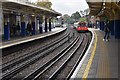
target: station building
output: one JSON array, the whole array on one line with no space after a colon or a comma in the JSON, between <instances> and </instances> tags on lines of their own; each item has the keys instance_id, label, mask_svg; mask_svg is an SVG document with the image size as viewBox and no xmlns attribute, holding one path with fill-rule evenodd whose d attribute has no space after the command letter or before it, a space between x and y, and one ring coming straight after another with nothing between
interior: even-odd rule
<instances>
[{"instance_id":1,"label":"station building","mask_svg":"<svg viewBox=\"0 0 120 80\"><path fill-rule=\"evenodd\" d=\"M10 40L10 37L18 35L19 36L25 36L31 34L29 35L33 35L44 32L51 31L51 19L61 15L61 14L53 10L52 10L38 6L31 3L27 0L0 0L0 35L4 38L2 39L9 40ZM42 22L44 22L44 27L42 26ZM28 24L30 28L28 29L27 30L28 26ZM31 32L30 30L31 28ZM28 30L30 31L27 31Z\"/></svg>"}]
</instances>

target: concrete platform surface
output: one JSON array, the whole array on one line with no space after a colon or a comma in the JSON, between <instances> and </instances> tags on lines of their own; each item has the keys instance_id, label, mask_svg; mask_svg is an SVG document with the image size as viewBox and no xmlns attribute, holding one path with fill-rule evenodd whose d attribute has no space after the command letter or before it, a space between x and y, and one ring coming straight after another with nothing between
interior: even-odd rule
<instances>
[{"instance_id":1,"label":"concrete platform surface","mask_svg":"<svg viewBox=\"0 0 120 80\"><path fill-rule=\"evenodd\" d=\"M71 79L81 79L79 78L83 79L84 77L84 79L88 78L88 80L91 79L95 78L103 80L105 80L103 79L107 80L105 79L110 80L108 79L113 80L119 80L118 77L118 50L119 52L118 48L119 50L118 44L120 44L120 40L119 39L115 39L114 36L110 36L110 40L108 42L104 41L103 40L104 32L99 30L100 29L90 29L94 34L94 38L91 46L88 53L86 53L86 56L84 60L77 69L74 73L74 76L71 77Z\"/></svg>"},{"instance_id":2,"label":"concrete platform surface","mask_svg":"<svg viewBox=\"0 0 120 80\"><path fill-rule=\"evenodd\" d=\"M1 49L15 45L23 43L34 40L42 38L53 35L60 32L65 30L67 28L63 27L65 28L59 27L52 29L52 31L48 32L50 31L46 32L42 33L43 34L38 34L30 36L21 37L21 36L14 37L9 40L5 41L4 39L1 43L0 41L0 44L3 44L0 46L0 50Z\"/></svg>"}]
</instances>

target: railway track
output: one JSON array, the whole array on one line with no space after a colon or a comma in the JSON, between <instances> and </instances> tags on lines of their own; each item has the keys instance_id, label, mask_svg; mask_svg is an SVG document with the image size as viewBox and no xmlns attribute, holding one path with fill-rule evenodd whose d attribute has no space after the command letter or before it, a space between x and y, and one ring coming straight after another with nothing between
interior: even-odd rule
<instances>
[{"instance_id":1,"label":"railway track","mask_svg":"<svg viewBox=\"0 0 120 80\"><path fill-rule=\"evenodd\" d=\"M78 37L72 42L70 43L73 45L69 45L60 52L47 62L41 66L33 72L31 73L22 80L28 80L30 79L35 80L48 79L52 80L55 79L57 80L63 77L64 78L65 78L69 79L76 67L80 61L85 52L86 49L88 45L88 39L85 37L80 40L79 41L79 37ZM77 53L78 49L82 46L84 45L84 47L80 49L83 49L79 51L81 51L81 53ZM72 62L75 64L70 63ZM76 48L75 46L76 44ZM67 71L67 75L66 73Z\"/></svg>"},{"instance_id":2,"label":"railway track","mask_svg":"<svg viewBox=\"0 0 120 80\"><path fill-rule=\"evenodd\" d=\"M2 65L2 72L3 72L12 67L16 65L17 64L19 64L27 59L28 59L38 54L40 53L38 52L42 52L51 47L63 40L70 34L68 33L65 34L65 35L58 39L50 43L53 43L49 45L48 44L43 46L39 48L34 51L26 53L26 54L16 58L3 64ZM32 54L31 55L31 53L32 53Z\"/></svg>"},{"instance_id":3,"label":"railway track","mask_svg":"<svg viewBox=\"0 0 120 80\"><path fill-rule=\"evenodd\" d=\"M3 65L2 71L3 71L2 79L6 79L7 77L7 79L12 77L13 76L18 72L22 70L26 67L27 67L31 64L32 64L41 57L43 57L49 53L63 44L67 41L69 40L67 40L68 38L67 37L70 33L65 34L62 38L60 38L54 41L49 45L46 46L46 45L41 48L37 49L37 50L27 54L19 57L11 61L4 64ZM55 46L52 48L50 47ZM65 38L67 38L66 41ZM59 45L56 45L57 44ZM47 49L49 50L46 50Z\"/></svg>"},{"instance_id":4,"label":"railway track","mask_svg":"<svg viewBox=\"0 0 120 80\"><path fill-rule=\"evenodd\" d=\"M14 80L19 77L23 80L35 80L48 79L52 80L55 79L57 80L62 78L63 79L69 79L71 76L73 72L82 58L83 57L88 45L89 45L90 39L89 41L88 33L84 34L81 34L73 32L71 33L75 33L74 35L70 33L67 33L63 36L58 39L54 40L56 41L51 42L51 44L43 46L41 49L41 47L35 51L32 52L27 54L28 55L21 56L7 63L5 63L2 69L3 71L2 80L11 79L9 80ZM24 70L26 71L28 67L35 65L38 64L40 65L34 69L34 70L29 73L25 74L25 75L20 77L21 74L22 73L24 73L23 69ZM66 43L67 42L70 44L68 45L54 54L53 54L52 58L51 56L47 56L49 55L55 52L53 51L55 50L61 46ZM44 62L44 60L46 56L51 57L48 61ZM39 62L43 60L43 63L39 63ZM76 33L77 37L75 35ZM29 67L28 71L30 69ZM70 39L72 40L69 40Z\"/></svg>"},{"instance_id":5,"label":"railway track","mask_svg":"<svg viewBox=\"0 0 120 80\"><path fill-rule=\"evenodd\" d=\"M51 59L44 64L40 66L40 67L30 74L23 79L24 80L33 79L37 76L41 75L49 68L55 63L57 62L55 61L57 61L63 57L67 52L68 51L77 43L78 39L77 37L76 39L75 39L66 47L62 50L60 50L62 51L58 53Z\"/></svg>"},{"instance_id":6,"label":"railway track","mask_svg":"<svg viewBox=\"0 0 120 80\"><path fill-rule=\"evenodd\" d=\"M79 63L83 56L85 52L86 48L88 44L86 37L84 37L82 41L80 41L78 45L77 45L75 49L71 54L64 62L53 74L52 72L52 76L51 74L49 78L47 79L52 80L56 79L57 80L62 78L63 79L70 79L71 76ZM84 45L83 49L82 47L80 51L79 48L82 46Z\"/></svg>"}]
</instances>

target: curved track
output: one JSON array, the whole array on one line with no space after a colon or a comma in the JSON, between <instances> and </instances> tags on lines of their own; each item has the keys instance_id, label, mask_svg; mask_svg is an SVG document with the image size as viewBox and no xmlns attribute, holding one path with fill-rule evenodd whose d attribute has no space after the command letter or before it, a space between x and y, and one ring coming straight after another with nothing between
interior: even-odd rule
<instances>
[{"instance_id":1,"label":"curved track","mask_svg":"<svg viewBox=\"0 0 120 80\"><path fill-rule=\"evenodd\" d=\"M16 58L6 63L2 64L3 67L2 68L3 73L2 78L3 79L9 79L10 78L20 71L32 64L39 59L45 56L46 55L50 54L49 53L65 43L67 40L68 42L68 36L70 36L70 33L68 32L61 37L51 42L51 44L48 44L41 47L35 50L36 51L29 52L26 54Z\"/></svg>"},{"instance_id":2,"label":"curved track","mask_svg":"<svg viewBox=\"0 0 120 80\"><path fill-rule=\"evenodd\" d=\"M12 61L5 62L7 63L2 64L2 70L3 72L12 67L16 65L17 63L17 65L26 60L31 58L31 57L35 56L49 48L55 45L65 39L69 34L70 33L66 33L65 35L50 43L53 43L49 45L48 44L41 47L33 51L29 52L24 55L23 55L11 60ZM47 52L49 52L48 50ZM62 46L62 43L61 44Z\"/></svg>"},{"instance_id":3,"label":"curved track","mask_svg":"<svg viewBox=\"0 0 120 80\"><path fill-rule=\"evenodd\" d=\"M36 49L36 50L29 52L26 54L16 58L10 61L3 64L2 72L3 70L2 80L7 79L9 79L14 80L14 79L19 77L21 79L25 80L34 79L32 80L41 79L56 79L65 78L69 79L76 67L80 61L86 50L88 46L90 41L89 36L88 38L89 33L82 34L78 33L72 29L69 30L72 32L68 32L61 37L51 42L50 43ZM36 65L38 66L31 71L26 71L32 69L31 67L37 66ZM26 74L23 73L25 72ZM64 47L61 47L62 46Z\"/></svg>"}]
</instances>

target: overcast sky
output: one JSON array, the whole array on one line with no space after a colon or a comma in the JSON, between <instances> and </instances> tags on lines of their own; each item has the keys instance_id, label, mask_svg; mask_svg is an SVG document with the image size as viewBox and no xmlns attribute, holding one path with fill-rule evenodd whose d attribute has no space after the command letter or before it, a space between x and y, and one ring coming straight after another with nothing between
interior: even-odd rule
<instances>
[{"instance_id":1,"label":"overcast sky","mask_svg":"<svg viewBox=\"0 0 120 80\"><path fill-rule=\"evenodd\" d=\"M80 10L84 10L88 8L88 6L85 0L50 0L52 3L52 9L53 9L58 12L62 13L64 16L64 14L68 14L71 15L71 14L76 12L77 11L81 12L80 11ZM38 1L36 0L30 0L33 2Z\"/></svg>"}]
</instances>

